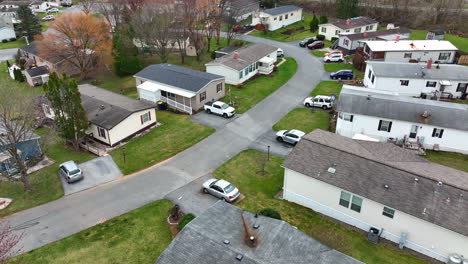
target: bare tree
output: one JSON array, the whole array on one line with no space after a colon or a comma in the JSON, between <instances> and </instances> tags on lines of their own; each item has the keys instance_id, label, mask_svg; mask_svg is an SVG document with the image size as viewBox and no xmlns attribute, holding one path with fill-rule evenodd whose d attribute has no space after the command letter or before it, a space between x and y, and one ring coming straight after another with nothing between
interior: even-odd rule
<instances>
[{"instance_id":1,"label":"bare tree","mask_svg":"<svg viewBox=\"0 0 468 264\"><path fill-rule=\"evenodd\" d=\"M226 28L225 29L227 43L229 46L231 41L238 33L234 28L238 21L239 14L239 10L232 8L230 8L229 4L229 0L222 0L220 4L221 10L222 11L221 15L223 19L224 24Z\"/></svg>"},{"instance_id":2,"label":"bare tree","mask_svg":"<svg viewBox=\"0 0 468 264\"><path fill-rule=\"evenodd\" d=\"M119 0L109 1L101 0L95 2L95 7L97 11L98 12L103 15L106 20L111 27L114 28L124 22L125 15L128 13L126 2L128 0Z\"/></svg>"},{"instance_id":3,"label":"bare tree","mask_svg":"<svg viewBox=\"0 0 468 264\"><path fill-rule=\"evenodd\" d=\"M22 239L23 235L24 234L18 234L20 235L15 234L12 229L8 223L3 223L5 224L0 223L0 264L5 264L7 263L7 259L20 253L21 249L22 248L17 248L18 242Z\"/></svg>"},{"instance_id":4,"label":"bare tree","mask_svg":"<svg viewBox=\"0 0 468 264\"><path fill-rule=\"evenodd\" d=\"M22 182L25 191L32 191L33 187L27 175L27 166L26 155L35 151L28 145L22 145L23 142L36 139L36 135L31 132L33 128L35 119L34 110L34 102L32 94L25 90L20 90L6 84L0 83L0 145L5 148L12 161L14 166L18 169L19 178L14 177L8 173L4 176L11 180L18 180Z\"/></svg>"},{"instance_id":5,"label":"bare tree","mask_svg":"<svg viewBox=\"0 0 468 264\"><path fill-rule=\"evenodd\" d=\"M167 62L170 53L172 52L174 43L173 24L176 20L176 15L174 11L174 5L168 0L157 1L145 3L138 13L134 15L131 24L133 29L136 42L142 47L154 50L163 62Z\"/></svg>"},{"instance_id":6,"label":"bare tree","mask_svg":"<svg viewBox=\"0 0 468 264\"><path fill-rule=\"evenodd\" d=\"M86 14L90 14L92 11L95 1L93 0L79 0L79 4L81 5L82 9L82 11Z\"/></svg>"}]
</instances>

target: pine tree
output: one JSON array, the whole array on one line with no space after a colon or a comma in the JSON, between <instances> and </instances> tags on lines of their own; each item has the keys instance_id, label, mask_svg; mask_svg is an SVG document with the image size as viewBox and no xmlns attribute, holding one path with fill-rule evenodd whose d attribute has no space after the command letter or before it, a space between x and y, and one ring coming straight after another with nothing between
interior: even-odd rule
<instances>
[{"instance_id":1,"label":"pine tree","mask_svg":"<svg viewBox=\"0 0 468 264\"><path fill-rule=\"evenodd\" d=\"M37 35L41 33L41 26L37 17L33 14L31 10L28 6L24 5L20 6L17 12L18 19L21 21L18 25L17 30L21 35L26 36L27 36L29 41L33 41L35 35Z\"/></svg>"},{"instance_id":2,"label":"pine tree","mask_svg":"<svg viewBox=\"0 0 468 264\"><path fill-rule=\"evenodd\" d=\"M7 67L10 68L11 66L9 60L7 60L6 63Z\"/></svg>"},{"instance_id":3,"label":"pine tree","mask_svg":"<svg viewBox=\"0 0 468 264\"><path fill-rule=\"evenodd\" d=\"M79 149L79 139L85 134L88 124L85 111L82 105L80 95L76 81L67 77L65 73L61 79L55 72L50 75L48 82L44 86L44 90L48 99L51 103L51 107L55 115L55 122L58 128L60 134L67 142L71 142L75 149Z\"/></svg>"},{"instance_id":4,"label":"pine tree","mask_svg":"<svg viewBox=\"0 0 468 264\"><path fill-rule=\"evenodd\" d=\"M141 63L137 54L136 48L132 42L128 40L128 36L126 35L126 31L117 28L113 36L113 45L114 67L117 75L122 76L135 74L142 69Z\"/></svg>"},{"instance_id":5,"label":"pine tree","mask_svg":"<svg viewBox=\"0 0 468 264\"><path fill-rule=\"evenodd\" d=\"M314 15L310 23L310 31L312 32L316 32L319 28L319 22L318 18Z\"/></svg>"},{"instance_id":6,"label":"pine tree","mask_svg":"<svg viewBox=\"0 0 468 264\"><path fill-rule=\"evenodd\" d=\"M356 17L359 15L358 4L359 4L359 0L338 0L337 15L338 18L345 19Z\"/></svg>"},{"instance_id":7,"label":"pine tree","mask_svg":"<svg viewBox=\"0 0 468 264\"><path fill-rule=\"evenodd\" d=\"M325 16L320 16L319 20L320 24L323 24L328 23L328 18Z\"/></svg>"}]
</instances>

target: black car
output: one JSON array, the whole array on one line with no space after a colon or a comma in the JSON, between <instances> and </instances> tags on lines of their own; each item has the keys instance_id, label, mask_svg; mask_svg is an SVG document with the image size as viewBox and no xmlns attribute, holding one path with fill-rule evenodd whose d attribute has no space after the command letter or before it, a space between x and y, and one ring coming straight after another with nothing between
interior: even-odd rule
<instances>
[{"instance_id":1,"label":"black car","mask_svg":"<svg viewBox=\"0 0 468 264\"><path fill-rule=\"evenodd\" d=\"M309 44L314 43L312 42L317 41L317 38L313 37L309 37L311 38L306 38L303 40L299 42L299 46L301 47L305 47Z\"/></svg>"},{"instance_id":2,"label":"black car","mask_svg":"<svg viewBox=\"0 0 468 264\"><path fill-rule=\"evenodd\" d=\"M61 6L64 7L70 7L74 4L70 3L61 3Z\"/></svg>"}]
</instances>

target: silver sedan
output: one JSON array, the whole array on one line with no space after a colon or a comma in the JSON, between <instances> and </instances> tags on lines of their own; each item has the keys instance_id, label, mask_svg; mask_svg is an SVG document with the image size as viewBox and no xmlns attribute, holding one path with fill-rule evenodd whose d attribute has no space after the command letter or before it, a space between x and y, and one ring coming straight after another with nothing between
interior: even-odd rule
<instances>
[{"instance_id":1,"label":"silver sedan","mask_svg":"<svg viewBox=\"0 0 468 264\"><path fill-rule=\"evenodd\" d=\"M203 191L221 199L228 202L232 202L240 196L240 193L238 189L233 185L227 181L223 180L218 180L213 178L204 182L202 186L203 186Z\"/></svg>"}]
</instances>

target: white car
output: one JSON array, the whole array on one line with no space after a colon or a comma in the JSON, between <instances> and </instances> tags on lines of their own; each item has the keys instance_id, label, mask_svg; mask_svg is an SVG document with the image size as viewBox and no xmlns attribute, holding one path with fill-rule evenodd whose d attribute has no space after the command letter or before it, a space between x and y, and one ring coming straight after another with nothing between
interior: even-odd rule
<instances>
[{"instance_id":1,"label":"white car","mask_svg":"<svg viewBox=\"0 0 468 264\"><path fill-rule=\"evenodd\" d=\"M309 97L304 100L303 104L307 107L317 107L321 108L325 110L330 109L333 107L334 103L333 97L329 96L318 95L314 97Z\"/></svg>"},{"instance_id":2,"label":"white car","mask_svg":"<svg viewBox=\"0 0 468 264\"><path fill-rule=\"evenodd\" d=\"M299 130L294 129L292 130L282 130L277 132L276 134L276 138L278 142L284 142L289 143L295 145L298 143L305 134L305 133Z\"/></svg>"},{"instance_id":3,"label":"white car","mask_svg":"<svg viewBox=\"0 0 468 264\"><path fill-rule=\"evenodd\" d=\"M285 56L283 55L285 55L283 50L280 48L278 48L277 51L277 57L280 58L281 56L281 58Z\"/></svg>"},{"instance_id":4,"label":"white car","mask_svg":"<svg viewBox=\"0 0 468 264\"><path fill-rule=\"evenodd\" d=\"M55 17L52 15L48 15L44 17L40 20L45 21L50 21L55 20Z\"/></svg>"},{"instance_id":5,"label":"white car","mask_svg":"<svg viewBox=\"0 0 468 264\"><path fill-rule=\"evenodd\" d=\"M240 193L238 189L232 184L225 180L220 179L220 180L212 178L203 183L202 188L203 188L203 192L212 194L213 196L217 197L222 200L229 202L232 202L240 196Z\"/></svg>"},{"instance_id":6,"label":"white car","mask_svg":"<svg viewBox=\"0 0 468 264\"><path fill-rule=\"evenodd\" d=\"M344 60L343 54L339 53L333 53L323 58L324 62L343 62Z\"/></svg>"}]
</instances>

